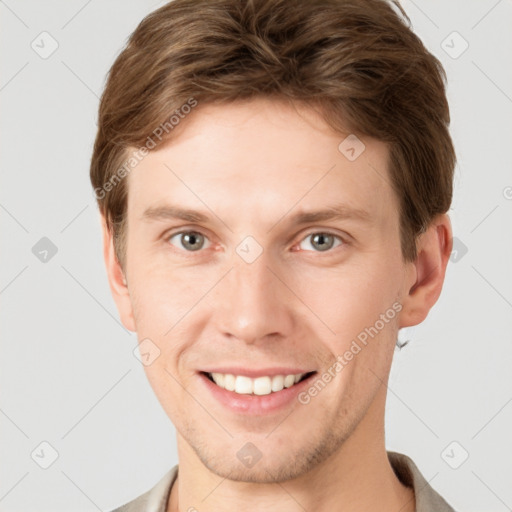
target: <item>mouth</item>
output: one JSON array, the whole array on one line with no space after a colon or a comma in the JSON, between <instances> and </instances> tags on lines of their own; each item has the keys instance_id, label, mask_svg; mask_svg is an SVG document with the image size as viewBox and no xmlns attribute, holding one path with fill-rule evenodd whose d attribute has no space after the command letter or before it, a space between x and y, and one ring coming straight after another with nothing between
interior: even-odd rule
<instances>
[{"instance_id":1,"label":"mouth","mask_svg":"<svg viewBox=\"0 0 512 512\"><path fill-rule=\"evenodd\" d=\"M310 385L317 371L300 372L301 368L276 368L268 369L230 368L224 367L209 371L198 371L198 376L208 395L225 410L236 415L250 416L254 419L279 413L288 408L298 404L298 396Z\"/></svg>"},{"instance_id":2,"label":"mouth","mask_svg":"<svg viewBox=\"0 0 512 512\"><path fill-rule=\"evenodd\" d=\"M281 392L286 389L292 388L308 379L318 372L312 371L304 373L290 374L283 374L270 376L261 376L254 378L243 375L236 375L227 373L209 372L199 372L216 386L224 390L240 395L252 395L259 396L272 395Z\"/></svg>"}]
</instances>

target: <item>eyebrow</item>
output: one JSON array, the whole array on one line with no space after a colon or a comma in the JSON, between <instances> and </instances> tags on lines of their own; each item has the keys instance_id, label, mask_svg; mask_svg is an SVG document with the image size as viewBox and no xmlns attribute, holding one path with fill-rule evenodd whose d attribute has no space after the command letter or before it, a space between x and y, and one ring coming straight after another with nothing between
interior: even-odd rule
<instances>
[{"instance_id":1,"label":"eyebrow","mask_svg":"<svg viewBox=\"0 0 512 512\"><path fill-rule=\"evenodd\" d=\"M142 220L168 220L179 219L191 222L206 222L210 219L208 216L200 212L194 210L181 208L171 205L163 205L165 206L150 207L145 210L141 217Z\"/></svg>"},{"instance_id":2,"label":"eyebrow","mask_svg":"<svg viewBox=\"0 0 512 512\"><path fill-rule=\"evenodd\" d=\"M346 205L338 204L319 210L308 212L300 212L291 217L290 222L297 224L302 224L333 220L339 220L352 219L366 222L370 222L372 220L372 216L366 210Z\"/></svg>"},{"instance_id":3,"label":"eyebrow","mask_svg":"<svg viewBox=\"0 0 512 512\"><path fill-rule=\"evenodd\" d=\"M320 210L300 212L290 217L288 223L298 225L324 221L352 219L364 222L371 222L372 216L365 210L347 205L337 204ZM163 206L150 207L145 210L141 217L142 220L152 221L171 220L180 219L189 222L206 222L210 221L210 217L203 213L195 210L182 208L172 205L161 205ZM278 223L287 215L286 214Z\"/></svg>"}]
</instances>

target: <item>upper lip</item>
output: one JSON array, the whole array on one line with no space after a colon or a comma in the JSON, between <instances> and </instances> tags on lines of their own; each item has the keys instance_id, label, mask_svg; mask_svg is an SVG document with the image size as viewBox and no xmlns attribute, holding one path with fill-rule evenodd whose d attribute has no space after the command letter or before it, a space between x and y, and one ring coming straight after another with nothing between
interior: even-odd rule
<instances>
[{"instance_id":1,"label":"upper lip","mask_svg":"<svg viewBox=\"0 0 512 512\"><path fill-rule=\"evenodd\" d=\"M264 376L268 376L272 377L278 375L305 374L314 371L302 368L294 367L284 367L263 368L259 369L243 367L233 367L223 366L221 367L209 368L200 370L201 372L210 373L230 374L250 377L255 378Z\"/></svg>"}]
</instances>

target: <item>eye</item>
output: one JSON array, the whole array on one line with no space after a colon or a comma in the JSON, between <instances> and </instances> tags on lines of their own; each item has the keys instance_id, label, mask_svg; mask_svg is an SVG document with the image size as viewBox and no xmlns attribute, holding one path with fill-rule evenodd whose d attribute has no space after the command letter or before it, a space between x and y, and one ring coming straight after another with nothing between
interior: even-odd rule
<instances>
[{"instance_id":1,"label":"eye","mask_svg":"<svg viewBox=\"0 0 512 512\"><path fill-rule=\"evenodd\" d=\"M344 243L344 241L338 236L330 233L322 232L315 232L308 235L300 242L299 246L301 249L305 249L302 245L310 239L312 240L305 244L313 248L314 251L319 252L325 252ZM307 246L305 250L311 250Z\"/></svg>"},{"instance_id":2,"label":"eye","mask_svg":"<svg viewBox=\"0 0 512 512\"><path fill-rule=\"evenodd\" d=\"M183 232L176 233L168 237L167 241L173 245L177 246L178 248L184 248L186 251L191 252L199 251L200 249L205 248L205 243L209 243L208 239L202 234L198 232L194 231L181 231ZM177 239L181 247L180 247L173 243L173 239Z\"/></svg>"}]
</instances>

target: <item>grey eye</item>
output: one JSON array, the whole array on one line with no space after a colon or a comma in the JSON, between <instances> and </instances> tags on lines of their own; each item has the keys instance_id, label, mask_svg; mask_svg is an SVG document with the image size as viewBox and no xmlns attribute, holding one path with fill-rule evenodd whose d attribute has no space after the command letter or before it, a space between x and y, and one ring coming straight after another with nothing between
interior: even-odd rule
<instances>
[{"instance_id":1,"label":"grey eye","mask_svg":"<svg viewBox=\"0 0 512 512\"><path fill-rule=\"evenodd\" d=\"M335 235L328 233L318 232L316 233L312 233L305 237L301 243L301 244L310 239L312 241L308 245L318 252L325 252L342 243L341 238ZM337 240L339 244L334 245Z\"/></svg>"},{"instance_id":2,"label":"grey eye","mask_svg":"<svg viewBox=\"0 0 512 512\"><path fill-rule=\"evenodd\" d=\"M188 231L175 234L169 238L169 242L175 245L172 240L178 237L179 244L188 251L193 252L202 249L207 241L207 238L199 232L191 231Z\"/></svg>"}]
</instances>

